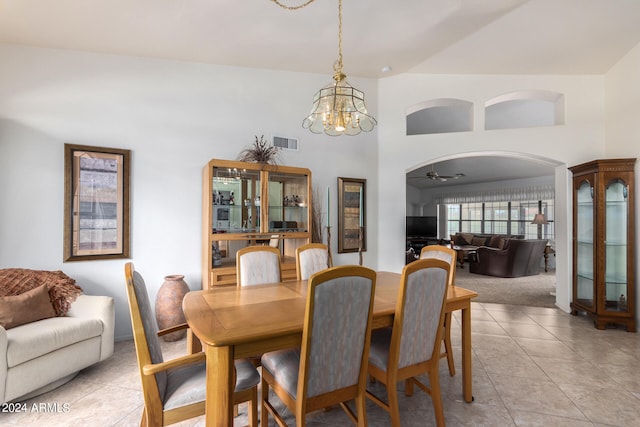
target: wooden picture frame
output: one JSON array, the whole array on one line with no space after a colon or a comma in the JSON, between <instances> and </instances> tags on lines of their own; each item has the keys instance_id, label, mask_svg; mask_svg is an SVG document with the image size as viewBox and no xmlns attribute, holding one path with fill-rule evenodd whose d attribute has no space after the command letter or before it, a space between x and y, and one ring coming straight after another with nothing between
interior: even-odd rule
<instances>
[{"instance_id":1,"label":"wooden picture frame","mask_svg":"<svg viewBox=\"0 0 640 427\"><path fill-rule=\"evenodd\" d=\"M126 258L130 258L130 221L129 216L130 203L129 199L130 165L130 150L68 144L64 145L64 238L64 261L73 261Z\"/></svg>"},{"instance_id":2,"label":"wooden picture frame","mask_svg":"<svg viewBox=\"0 0 640 427\"><path fill-rule=\"evenodd\" d=\"M361 251L366 251L366 179L349 178L339 177L338 180L338 253L359 252L360 246L360 227L363 231Z\"/></svg>"}]
</instances>

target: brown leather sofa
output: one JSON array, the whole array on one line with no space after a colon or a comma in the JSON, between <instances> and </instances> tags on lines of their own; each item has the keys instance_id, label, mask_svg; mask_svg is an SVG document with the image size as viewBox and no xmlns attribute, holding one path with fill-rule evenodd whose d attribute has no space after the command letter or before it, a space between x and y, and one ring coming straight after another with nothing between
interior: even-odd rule
<instances>
[{"instance_id":1,"label":"brown leather sofa","mask_svg":"<svg viewBox=\"0 0 640 427\"><path fill-rule=\"evenodd\" d=\"M499 277L518 277L536 275L540 273L541 262L547 242L545 239L508 239L505 249L499 249L487 247L479 247L476 252L476 262L469 263L471 273L487 275Z\"/></svg>"}]
</instances>

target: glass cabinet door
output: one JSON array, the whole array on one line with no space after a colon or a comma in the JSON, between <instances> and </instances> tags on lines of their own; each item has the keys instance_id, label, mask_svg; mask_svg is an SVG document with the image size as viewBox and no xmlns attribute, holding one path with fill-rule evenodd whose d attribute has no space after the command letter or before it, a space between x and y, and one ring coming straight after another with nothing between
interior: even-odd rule
<instances>
[{"instance_id":1,"label":"glass cabinet door","mask_svg":"<svg viewBox=\"0 0 640 427\"><path fill-rule=\"evenodd\" d=\"M269 231L273 233L282 232L307 232L309 227L308 220L309 199L308 188L308 177L304 175L272 172L269 176L269 200L268 209Z\"/></svg>"},{"instance_id":2,"label":"glass cabinet door","mask_svg":"<svg viewBox=\"0 0 640 427\"><path fill-rule=\"evenodd\" d=\"M605 311L628 312L628 307L627 252L627 229L629 209L628 198L628 187L621 179L616 179L609 182L605 189L605 270L604 274L605 286Z\"/></svg>"},{"instance_id":3,"label":"glass cabinet door","mask_svg":"<svg viewBox=\"0 0 640 427\"><path fill-rule=\"evenodd\" d=\"M594 265L595 261L594 256L594 212L593 187L589 181L583 181L577 190L576 219L576 291L577 303L589 308L595 308L594 300L595 290Z\"/></svg>"},{"instance_id":4,"label":"glass cabinet door","mask_svg":"<svg viewBox=\"0 0 640 427\"><path fill-rule=\"evenodd\" d=\"M258 232L260 225L260 196L261 192L259 171L239 170L235 168L225 168L217 167L213 169L212 220L212 233L237 233Z\"/></svg>"}]
</instances>

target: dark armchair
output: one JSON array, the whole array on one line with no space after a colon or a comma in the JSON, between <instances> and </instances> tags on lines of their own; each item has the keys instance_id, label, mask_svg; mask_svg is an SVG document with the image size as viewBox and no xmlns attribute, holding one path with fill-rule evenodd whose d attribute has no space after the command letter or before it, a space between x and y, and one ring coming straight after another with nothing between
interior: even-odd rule
<instances>
[{"instance_id":1,"label":"dark armchair","mask_svg":"<svg viewBox=\"0 0 640 427\"><path fill-rule=\"evenodd\" d=\"M539 274L541 262L547 241L543 239L509 239L505 249L501 249L489 248L484 246L477 249L477 262L470 263L470 272L480 274L501 277L518 277L535 275Z\"/></svg>"}]
</instances>

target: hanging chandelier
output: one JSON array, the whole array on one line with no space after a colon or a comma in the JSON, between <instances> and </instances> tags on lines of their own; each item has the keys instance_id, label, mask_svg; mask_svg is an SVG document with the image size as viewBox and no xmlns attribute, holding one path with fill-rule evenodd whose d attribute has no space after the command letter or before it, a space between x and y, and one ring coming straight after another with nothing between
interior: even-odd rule
<instances>
[{"instance_id":1,"label":"hanging chandelier","mask_svg":"<svg viewBox=\"0 0 640 427\"><path fill-rule=\"evenodd\" d=\"M367 111L364 99L364 93L349 84L343 71L342 36L342 0L338 0L338 57L334 64L334 71L333 82L322 88L315 94L311 113L303 121L302 126L314 133L325 133L330 136L351 135L356 135L363 131L367 132L373 130L377 122ZM281 4L279 0L271 0L282 7L289 10L295 10L306 6L315 0L310 0L299 6L288 6Z\"/></svg>"}]
</instances>

